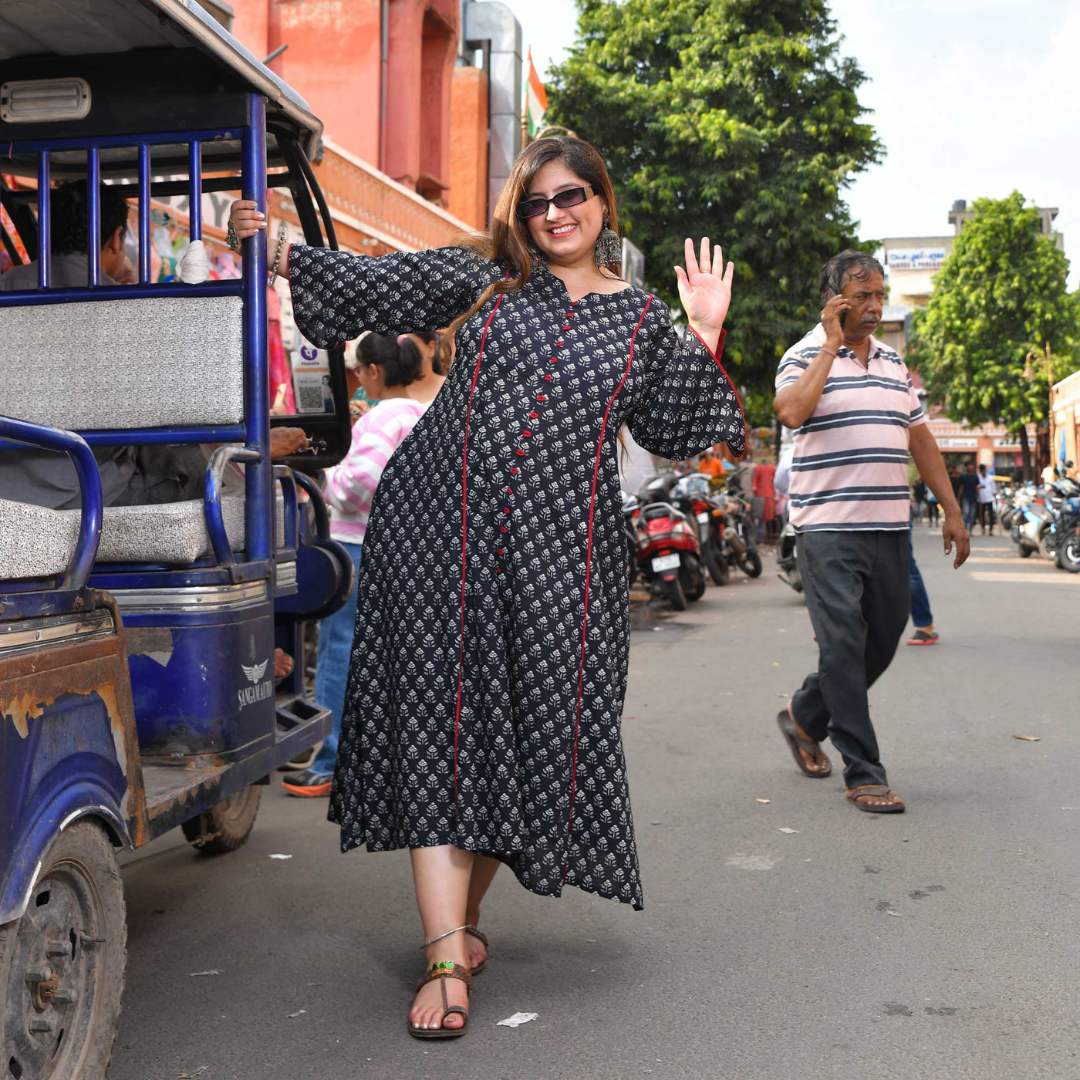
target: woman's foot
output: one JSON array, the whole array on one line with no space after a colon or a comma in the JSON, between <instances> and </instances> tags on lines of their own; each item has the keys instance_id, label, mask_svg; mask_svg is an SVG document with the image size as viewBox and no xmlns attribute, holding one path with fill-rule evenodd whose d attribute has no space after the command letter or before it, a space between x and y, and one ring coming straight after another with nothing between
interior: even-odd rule
<instances>
[{"instance_id":1,"label":"woman's foot","mask_svg":"<svg viewBox=\"0 0 1080 1080\"><path fill-rule=\"evenodd\" d=\"M421 1031L458 1031L465 1027L468 1021L469 989L467 982L460 977L438 976L422 983L415 997L409 1015L409 1028ZM439 954L441 959L429 957L428 968L425 979L434 971L452 971L455 967L468 978L468 966L464 958L464 950L459 951L456 947L452 950L444 949ZM448 1008L465 1010L465 1012L447 1012Z\"/></svg>"},{"instance_id":2,"label":"woman's foot","mask_svg":"<svg viewBox=\"0 0 1080 1080\"><path fill-rule=\"evenodd\" d=\"M485 967L488 957L488 944L486 936L476 928L480 917L478 913L467 915L470 928L465 934L465 945L467 961L471 971L476 974Z\"/></svg>"}]
</instances>

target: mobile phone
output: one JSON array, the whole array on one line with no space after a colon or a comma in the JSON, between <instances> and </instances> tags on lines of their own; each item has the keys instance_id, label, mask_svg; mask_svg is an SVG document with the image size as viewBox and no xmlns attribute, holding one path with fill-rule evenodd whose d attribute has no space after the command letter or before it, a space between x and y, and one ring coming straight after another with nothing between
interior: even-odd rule
<instances>
[{"instance_id":1,"label":"mobile phone","mask_svg":"<svg viewBox=\"0 0 1080 1080\"><path fill-rule=\"evenodd\" d=\"M839 314L839 324L842 331L845 327L846 319L848 313L848 309L843 309Z\"/></svg>"}]
</instances>

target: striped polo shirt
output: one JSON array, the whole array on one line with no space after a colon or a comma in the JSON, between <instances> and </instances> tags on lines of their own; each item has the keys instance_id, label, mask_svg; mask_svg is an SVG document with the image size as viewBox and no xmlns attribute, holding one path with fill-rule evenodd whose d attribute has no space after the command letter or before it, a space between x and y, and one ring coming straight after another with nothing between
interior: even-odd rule
<instances>
[{"instance_id":1,"label":"striped polo shirt","mask_svg":"<svg viewBox=\"0 0 1080 1080\"><path fill-rule=\"evenodd\" d=\"M901 530L910 527L908 464L909 428L927 421L905 364L896 352L871 336L868 367L864 367L849 348L840 346L814 414L795 433L789 492L790 519L797 531ZM796 382L826 342L825 330L820 324L783 355L774 381L777 391Z\"/></svg>"}]
</instances>

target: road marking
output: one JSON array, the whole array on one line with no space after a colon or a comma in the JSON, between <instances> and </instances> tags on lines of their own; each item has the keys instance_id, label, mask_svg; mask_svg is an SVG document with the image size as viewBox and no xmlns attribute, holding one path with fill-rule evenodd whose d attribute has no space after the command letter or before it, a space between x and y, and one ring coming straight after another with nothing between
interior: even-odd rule
<instances>
[{"instance_id":1,"label":"road marking","mask_svg":"<svg viewBox=\"0 0 1080 1080\"><path fill-rule=\"evenodd\" d=\"M1055 573L1049 570L1045 573L1035 572L985 572L973 571L970 576L975 581L997 583L1032 583L1066 585L1076 586L1080 585L1080 575L1067 574L1063 572Z\"/></svg>"}]
</instances>

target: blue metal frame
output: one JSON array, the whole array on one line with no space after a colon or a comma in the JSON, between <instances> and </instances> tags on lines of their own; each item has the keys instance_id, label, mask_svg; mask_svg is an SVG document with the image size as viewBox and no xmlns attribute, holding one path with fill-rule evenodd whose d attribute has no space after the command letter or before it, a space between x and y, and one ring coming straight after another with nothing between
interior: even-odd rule
<instances>
[{"instance_id":1,"label":"blue metal frame","mask_svg":"<svg viewBox=\"0 0 1080 1080\"><path fill-rule=\"evenodd\" d=\"M283 610L278 625L273 618L276 516L273 486L281 482L285 497L285 548L278 556L299 561L303 524L297 503L297 486L312 493L318 534L327 537L327 512L316 484L269 460L269 401L266 322L266 240L262 234L245 242L242 280L156 286L150 282L150 210L153 145L187 143L191 238L199 239L203 225L200 206L202 143L221 137L241 140L241 192L265 211L266 103L259 94L247 94L248 126L241 128L34 141L12 144L17 151L39 152L39 290L0 293L0 307L176 296L239 296L243 298L244 420L238 424L85 431L80 436L0 418L0 447L34 445L66 450L74 455L84 493L79 544L60 588L83 591L76 596L61 595L55 582L0 583L7 618L85 609L102 603L102 596L84 587L93 569L93 587L117 590L174 589L265 580L266 602L230 610L161 609L130 603L124 610L127 658L143 760L156 752L172 758L184 744L190 760L217 760L223 770L211 780L194 779L188 788L165 791L140 834L137 820L118 820L125 769L142 768L131 760L117 764L93 798L79 787L78 805L108 817L118 838L139 843L267 775L284 760L325 733L329 714L305 700L301 664L288 692L276 694L262 661L272 657L275 633L298 648L298 622L310 615ZM136 444L224 442L207 474L204 509L214 557L189 567L94 564L102 518L100 481L91 446ZM87 152L88 226L92 240L99 240L101 151L114 147L132 147L138 154L139 285L101 285L100 243L92 242L86 288L55 288L50 285L49 152L73 149ZM225 533L220 504L221 469L229 459L245 462L245 554L234 556ZM51 805L25 850L27 858L44 849L58 824ZM51 731L73 731L64 710L81 721L68 705L55 704L37 719ZM79 762L72 756L63 760L65 791L75 791ZM175 662L159 664L161 632L169 633ZM336 594L318 597L323 606L340 606ZM218 661L209 668L197 661L209 653Z\"/></svg>"},{"instance_id":2,"label":"blue metal frame","mask_svg":"<svg viewBox=\"0 0 1080 1080\"><path fill-rule=\"evenodd\" d=\"M246 421L248 428L247 447L260 451L261 459L246 470L246 548L249 559L269 559L273 556L272 479L269 451L269 378L267 354L267 330L266 287L267 273L265 232L261 230L244 240L244 329L246 378L244 392ZM266 213L266 142L265 99L259 94L248 94L248 125L242 137L242 192L244 199L255 201L259 211Z\"/></svg>"},{"instance_id":3,"label":"blue metal frame","mask_svg":"<svg viewBox=\"0 0 1080 1080\"><path fill-rule=\"evenodd\" d=\"M59 589L66 592L83 590L89 578L100 541L103 509L103 500L100 477L96 460L87 443L77 434L0 416L0 433L20 445L31 445L66 453L73 461L78 477L82 494L79 537L71 560L59 583ZM0 582L0 591L5 587Z\"/></svg>"}]
</instances>

